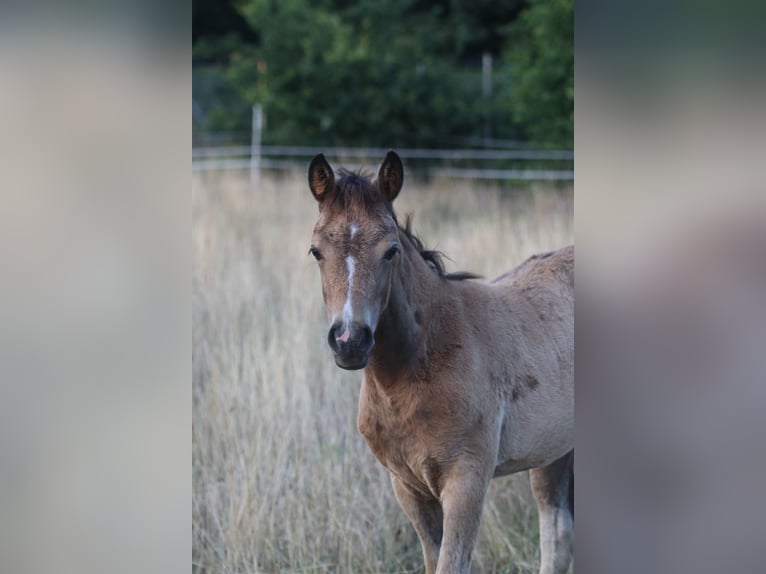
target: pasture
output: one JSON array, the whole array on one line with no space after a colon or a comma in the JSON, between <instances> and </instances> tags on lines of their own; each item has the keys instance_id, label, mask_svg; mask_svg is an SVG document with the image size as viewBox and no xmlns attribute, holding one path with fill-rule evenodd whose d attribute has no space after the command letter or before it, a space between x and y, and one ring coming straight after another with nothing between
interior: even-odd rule
<instances>
[{"instance_id":1,"label":"pasture","mask_svg":"<svg viewBox=\"0 0 766 574\"><path fill-rule=\"evenodd\" d=\"M369 451L355 425L361 373L337 369L326 341L327 328L316 262L307 254L317 207L302 172L264 180L253 190L244 174L195 174L192 184L193 306L193 572L347 572L352 573L421 572L422 554L416 535L394 498L387 472ZM448 271L472 271L491 279L531 255L574 242L572 185L555 190L552 184L500 189L484 182L442 180L421 185L408 179L395 207L399 216L414 212L414 230L427 246L446 253ZM537 515L526 473L493 480L472 565L472 572L537 572Z\"/></svg>"}]
</instances>

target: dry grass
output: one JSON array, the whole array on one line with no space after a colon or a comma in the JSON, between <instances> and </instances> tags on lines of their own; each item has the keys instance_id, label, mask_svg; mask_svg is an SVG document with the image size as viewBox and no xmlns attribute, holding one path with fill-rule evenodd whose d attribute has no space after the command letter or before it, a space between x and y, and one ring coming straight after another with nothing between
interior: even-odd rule
<instances>
[{"instance_id":1,"label":"dry grass","mask_svg":"<svg viewBox=\"0 0 766 574\"><path fill-rule=\"evenodd\" d=\"M325 323L318 272L307 251L317 210L302 174L266 182L252 191L246 181L231 175L194 179L192 187L193 297L193 567L194 572L421 572L421 552L415 534L394 500L387 473L369 452L355 425L361 373L336 369L325 341ZM492 278L534 253L573 242L572 190L501 191L478 184L435 182L427 186L408 184L397 202L397 213L415 212L414 227L429 248L442 249L451 259L449 270L471 270ZM535 572L538 563L536 513L526 474L494 480L485 508L479 543L474 556L473 572Z\"/></svg>"}]
</instances>

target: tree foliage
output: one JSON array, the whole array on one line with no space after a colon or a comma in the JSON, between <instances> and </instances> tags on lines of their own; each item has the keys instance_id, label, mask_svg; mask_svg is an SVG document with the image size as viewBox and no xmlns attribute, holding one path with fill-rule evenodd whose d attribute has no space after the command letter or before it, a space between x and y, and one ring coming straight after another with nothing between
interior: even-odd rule
<instances>
[{"instance_id":1,"label":"tree foliage","mask_svg":"<svg viewBox=\"0 0 766 574\"><path fill-rule=\"evenodd\" d=\"M508 103L516 121L523 126L526 134L531 141L537 144L573 147L574 78L573 61L573 0L531 0L531 4L510 28L509 45L506 56L511 78Z\"/></svg>"},{"instance_id":2,"label":"tree foliage","mask_svg":"<svg viewBox=\"0 0 766 574\"><path fill-rule=\"evenodd\" d=\"M522 37L520 30L507 25L525 15L525 0L494 2L487 0L389 0L385 2L370 0L237 0L236 10L250 32L226 34L219 25L207 35L203 25L196 25L194 101L205 110L206 123L199 128L207 131L226 130L247 132L252 103L263 104L267 121L264 139L267 143L334 145L427 146L460 145L483 134L486 113L491 114L492 136L517 139L526 134L536 138L538 134L524 123L535 114L518 111L508 103L515 101L504 88L510 71L518 71L520 58L495 67L495 93L487 102L482 100L481 53L489 50L505 62L509 34Z\"/></svg>"}]
</instances>

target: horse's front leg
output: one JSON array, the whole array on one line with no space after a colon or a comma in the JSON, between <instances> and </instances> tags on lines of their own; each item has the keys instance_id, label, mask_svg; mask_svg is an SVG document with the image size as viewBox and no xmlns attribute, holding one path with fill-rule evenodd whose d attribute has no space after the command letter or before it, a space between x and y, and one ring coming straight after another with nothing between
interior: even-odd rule
<instances>
[{"instance_id":1,"label":"horse's front leg","mask_svg":"<svg viewBox=\"0 0 766 574\"><path fill-rule=\"evenodd\" d=\"M443 516L441 504L438 500L426 497L408 487L391 473L391 480L397 500L418 534L422 546L426 570L426 574L435 574L442 538Z\"/></svg>"},{"instance_id":2,"label":"horse's front leg","mask_svg":"<svg viewBox=\"0 0 766 574\"><path fill-rule=\"evenodd\" d=\"M470 568L471 556L478 534L483 504L492 471L486 465L460 461L451 469L441 494L442 506L444 514L444 530L441 551L436 572L440 574L467 574Z\"/></svg>"}]
</instances>

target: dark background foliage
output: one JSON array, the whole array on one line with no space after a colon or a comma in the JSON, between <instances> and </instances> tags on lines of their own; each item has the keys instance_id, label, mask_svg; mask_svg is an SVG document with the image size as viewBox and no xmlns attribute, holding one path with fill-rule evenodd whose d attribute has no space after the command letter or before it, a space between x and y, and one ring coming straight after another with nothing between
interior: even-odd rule
<instances>
[{"instance_id":1,"label":"dark background foliage","mask_svg":"<svg viewBox=\"0 0 766 574\"><path fill-rule=\"evenodd\" d=\"M367 0L193 0L193 85L195 141L248 141L252 104L261 103L267 120L263 143L318 145L439 146L454 147L492 142L566 148L573 146L573 0L436 0L390 0L386 2ZM483 92L482 54L492 54L493 65L491 93Z\"/></svg>"}]
</instances>

